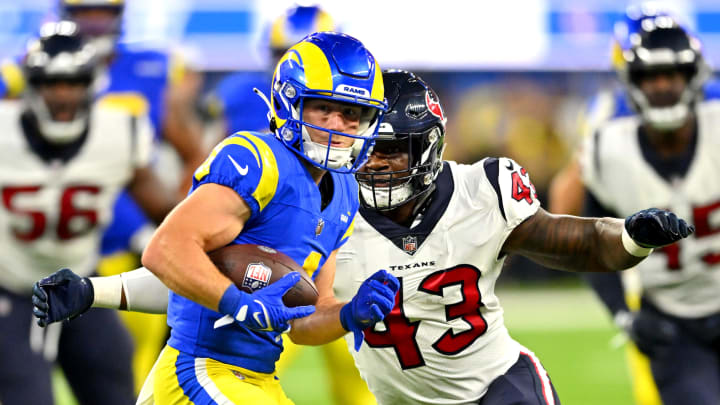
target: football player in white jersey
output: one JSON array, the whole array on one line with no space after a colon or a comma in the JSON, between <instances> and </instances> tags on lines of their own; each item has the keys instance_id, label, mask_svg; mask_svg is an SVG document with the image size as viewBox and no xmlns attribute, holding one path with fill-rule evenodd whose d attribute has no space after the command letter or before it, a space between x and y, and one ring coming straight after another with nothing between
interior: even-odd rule
<instances>
[{"instance_id":1,"label":"football player in white jersey","mask_svg":"<svg viewBox=\"0 0 720 405\"><path fill-rule=\"evenodd\" d=\"M97 59L93 46L83 43L73 22L63 21L43 25L38 40L30 45L22 67L30 85L22 100L2 101L0 105L0 168L0 192L2 196L0 216L0 328L2 335L0 346L0 401L4 404L48 404L53 402L50 375L53 363L57 359L80 403L128 404L135 400L130 366L131 340L114 312L98 311L86 320L64 326L57 324L45 330L38 327L27 312L31 310L30 289L35 279L50 274L62 265L71 264L79 274L89 275L94 273L102 229L110 220L113 204L120 190L128 185L154 219L160 220L173 204L172 197L165 198L158 180L147 167L153 132L147 117L131 115L102 105L102 101L92 102L92 85Z\"/></svg>"},{"instance_id":2,"label":"football player in white jersey","mask_svg":"<svg viewBox=\"0 0 720 405\"><path fill-rule=\"evenodd\" d=\"M588 196L587 212L593 215L625 215L644 205L667 208L692 221L697 231L692 237L660 249L637 266L642 293L640 310L631 312L624 299L624 287L618 275L593 275L589 277L592 286L613 315L619 327L623 328L641 351L649 356L654 379L665 404L720 404L720 230L720 183L715 179L720 170L720 102L713 100L697 102L705 80L710 76L710 70L703 59L699 41L670 17L658 16L643 23L634 42L622 53L624 65L618 72L639 115L615 119L602 126L585 145L582 172Z\"/></svg>"},{"instance_id":3,"label":"football player in white jersey","mask_svg":"<svg viewBox=\"0 0 720 405\"><path fill-rule=\"evenodd\" d=\"M488 158L469 166L442 160L446 119L436 94L417 76L407 71L387 71L384 78L389 109L382 124L376 145L367 163L357 175L362 205L354 225L354 236L339 250L333 291L341 302L355 295L365 279L380 267L397 277L401 285L392 310L383 321L347 339L361 373L380 404L556 404L560 403L548 376L533 353L512 339L504 325L501 306L493 290L507 254L520 253L553 268L582 271L609 271L627 268L643 260L655 246L663 246L693 233L685 221L666 211L646 210L632 215L625 221L609 218L584 218L550 215L541 208L526 170L509 158ZM162 311L163 300L142 298L150 288L162 291L162 285L145 270L132 271L110 285L112 280L80 278L67 271L53 275L64 283L61 289L43 282L36 284L35 312L43 322L52 322L82 313L90 306L108 305L103 298L109 292L137 310ZM70 299L53 300L58 292L83 299L85 306L78 306ZM328 286L324 280L317 285L323 296Z\"/></svg>"}]
</instances>

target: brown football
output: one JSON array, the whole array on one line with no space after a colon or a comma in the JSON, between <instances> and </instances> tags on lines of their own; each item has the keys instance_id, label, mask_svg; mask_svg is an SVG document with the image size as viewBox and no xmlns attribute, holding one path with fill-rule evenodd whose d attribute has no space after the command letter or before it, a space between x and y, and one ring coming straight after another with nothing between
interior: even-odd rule
<instances>
[{"instance_id":1,"label":"brown football","mask_svg":"<svg viewBox=\"0 0 720 405\"><path fill-rule=\"evenodd\" d=\"M303 268L288 256L274 249L265 246L252 244L233 244L208 253L211 260L221 272L233 281L237 287L246 292L251 293L275 282L288 273L295 271L301 274L301 278L283 297L283 301L287 307L294 307L304 305L314 305L318 298L318 292L314 283Z\"/></svg>"}]
</instances>

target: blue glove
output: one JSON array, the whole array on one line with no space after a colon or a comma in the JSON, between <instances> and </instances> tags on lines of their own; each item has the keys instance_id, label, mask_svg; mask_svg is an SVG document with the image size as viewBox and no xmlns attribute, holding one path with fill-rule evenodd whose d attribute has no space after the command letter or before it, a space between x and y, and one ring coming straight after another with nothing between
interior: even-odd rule
<instances>
[{"instance_id":1,"label":"blue glove","mask_svg":"<svg viewBox=\"0 0 720 405\"><path fill-rule=\"evenodd\" d=\"M273 283L251 294L241 291L234 285L230 285L224 294L219 304L219 312L228 315L247 328L256 331L269 331L284 332L290 329L289 320L305 317L315 312L315 306L301 306L290 308L285 306L282 300L283 295L295 285L301 278L299 273L291 272Z\"/></svg>"},{"instance_id":2,"label":"blue glove","mask_svg":"<svg viewBox=\"0 0 720 405\"><path fill-rule=\"evenodd\" d=\"M625 228L629 236L639 245L645 248L653 248L660 247L671 244L692 234L695 230L694 226L687 224L685 220L679 218L673 213L668 211L655 208L650 208L635 213L625 219Z\"/></svg>"},{"instance_id":3,"label":"blue glove","mask_svg":"<svg viewBox=\"0 0 720 405\"><path fill-rule=\"evenodd\" d=\"M94 300L94 291L91 281L86 277L80 277L69 269L64 268L35 283L32 291L33 313L37 320L38 325L43 327L55 322L65 320L72 320L87 311L91 306Z\"/></svg>"},{"instance_id":4,"label":"blue glove","mask_svg":"<svg viewBox=\"0 0 720 405\"><path fill-rule=\"evenodd\" d=\"M679 330L677 325L651 312L641 310L632 313L624 311L615 316L616 322L625 331L641 352L651 357L661 356L668 351L671 345L679 335Z\"/></svg>"},{"instance_id":5,"label":"blue glove","mask_svg":"<svg viewBox=\"0 0 720 405\"><path fill-rule=\"evenodd\" d=\"M384 270L379 270L363 282L357 293L350 302L342 307L340 313L340 320L344 329L354 333L355 351L359 350L364 339L363 330L382 320L392 309L395 303L395 297L399 289L400 284L396 277Z\"/></svg>"}]
</instances>

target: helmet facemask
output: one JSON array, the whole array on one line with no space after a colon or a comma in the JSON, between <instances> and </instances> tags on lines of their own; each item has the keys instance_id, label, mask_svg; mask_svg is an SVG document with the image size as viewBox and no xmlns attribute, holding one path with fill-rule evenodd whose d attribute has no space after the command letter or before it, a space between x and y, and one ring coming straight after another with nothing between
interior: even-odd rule
<instances>
[{"instance_id":1,"label":"helmet facemask","mask_svg":"<svg viewBox=\"0 0 720 405\"><path fill-rule=\"evenodd\" d=\"M355 172L366 160L372 150L383 111L379 106L373 105L374 100L366 99L356 96L350 96L333 92L316 92L305 90L300 86L287 82L283 84L275 84L279 89L273 93L280 96L274 98L276 110L284 107L290 112L290 116L282 127L274 129L283 140L297 150L314 165L324 170L343 172ZM330 129L309 123L302 118L307 99L321 99L333 102L346 103L353 106L362 106L357 134L351 134ZM329 134L326 143L319 143L312 140L308 128ZM352 145L348 147L341 147L329 146L338 137L354 138Z\"/></svg>"},{"instance_id":2,"label":"helmet facemask","mask_svg":"<svg viewBox=\"0 0 720 405\"><path fill-rule=\"evenodd\" d=\"M644 19L640 25L641 31L629 36L629 48L622 51L622 58L619 68L620 79L627 85L630 99L645 123L656 130L665 131L676 130L686 123L695 103L702 97L702 87L711 74L710 68L703 59L699 41L678 25L667 15ZM651 100L641 88L642 81L649 76L679 72L685 77L685 87L675 100L668 102L667 98L658 100Z\"/></svg>"},{"instance_id":3,"label":"helmet facemask","mask_svg":"<svg viewBox=\"0 0 720 405\"><path fill-rule=\"evenodd\" d=\"M24 73L29 83L28 91L24 95L26 104L36 120L40 134L50 142L59 144L71 142L80 137L89 124L89 114L91 101L93 97L93 88L92 84L97 64L96 54L93 46L82 41L78 34L77 27L74 23L67 21L45 24L40 31L42 38L31 44L23 64Z\"/></svg>"},{"instance_id":4,"label":"helmet facemask","mask_svg":"<svg viewBox=\"0 0 720 405\"><path fill-rule=\"evenodd\" d=\"M374 172L367 166L356 174L356 178L360 186L361 204L366 207L381 211L392 210L411 201L427 195L434 190L435 181L442 168L442 154L445 148L443 130L438 126L434 126L422 133L383 135L379 135L375 148L377 154L391 154L400 151L407 151L408 165L406 169L398 170L386 170Z\"/></svg>"}]
</instances>

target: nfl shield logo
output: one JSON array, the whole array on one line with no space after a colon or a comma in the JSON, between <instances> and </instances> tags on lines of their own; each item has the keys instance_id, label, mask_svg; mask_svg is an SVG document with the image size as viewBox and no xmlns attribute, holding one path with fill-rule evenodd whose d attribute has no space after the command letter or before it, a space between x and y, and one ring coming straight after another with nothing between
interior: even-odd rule
<instances>
[{"instance_id":1,"label":"nfl shield logo","mask_svg":"<svg viewBox=\"0 0 720 405\"><path fill-rule=\"evenodd\" d=\"M272 270L263 263L251 263L247 266L242 285L248 288L253 292L267 286L271 277Z\"/></svg>"},{"instance_id":2,"label":"nfl shield logo","mask_svg":"<svg viewBox=\"0 0 720 405\"><path fill-rule=\"evenodd\" d=\"M321 218L319 218L315 231L315 237L317 238L321 233L324 227L324 220Z\"/></svg>"},{"instance_id":3,"label":"nfl shield logo","mask_svg":"<svg viewBox=\"0 0 720 405\"><path fill-rule=\"evenodd\" d=\"M416 251L417 247L417 238L414 236L407 236L403 238L403 250L407 253L412 254Z\"/></svg>"}]
</instances>

